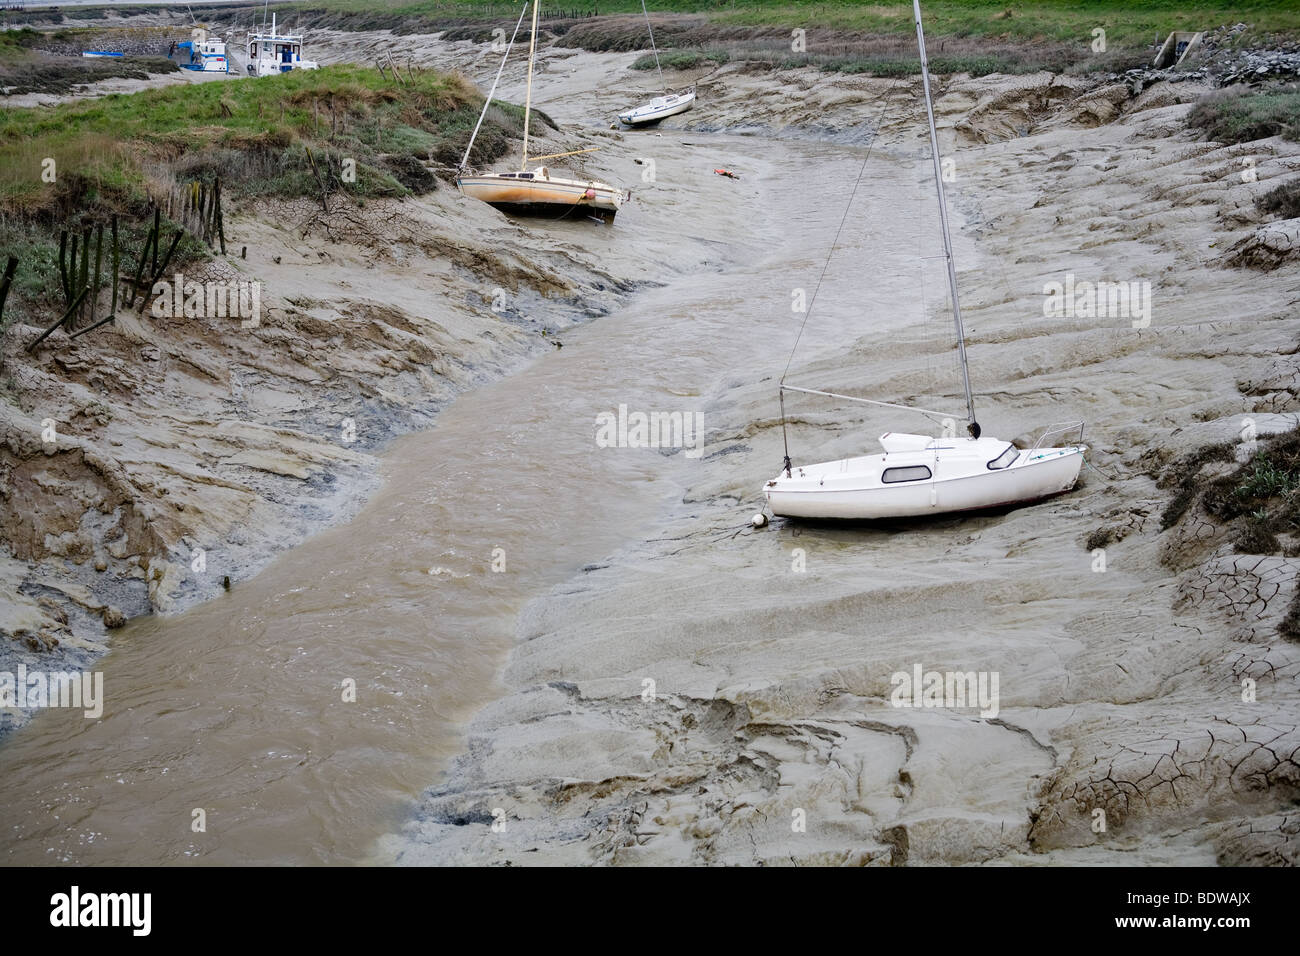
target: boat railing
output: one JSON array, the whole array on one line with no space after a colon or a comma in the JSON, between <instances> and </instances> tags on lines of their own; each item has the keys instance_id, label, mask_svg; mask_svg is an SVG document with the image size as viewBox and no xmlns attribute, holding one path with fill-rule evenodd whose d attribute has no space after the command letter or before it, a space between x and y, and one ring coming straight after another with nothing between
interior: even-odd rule
<instances>
[{"instance_id":1,"label":"boat railing","mask_svg":"<svg viewBox=\"0 0 1300 956\"><path fill-rule=\"evenodd\" d=\"M1038 437L1033 446L1026 451L1026 459L1042 447L1048 438L1054 435L1064 435L1077 430L1077 437L1075 441L1081 443L1083 439L1084 429L1086 422L1082 420L1057 423L1053 423Z\"/></svg>"}]
</instances>

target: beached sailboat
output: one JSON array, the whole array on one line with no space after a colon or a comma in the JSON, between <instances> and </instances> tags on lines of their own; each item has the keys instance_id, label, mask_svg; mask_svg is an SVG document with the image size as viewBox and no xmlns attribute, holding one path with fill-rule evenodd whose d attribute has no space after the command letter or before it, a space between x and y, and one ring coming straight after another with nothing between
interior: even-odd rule
<instances>
[{"instance_id":1,"label":"beached sailboat","mask_svg":"<svg viewBox=\"0 0 1300 956\"><path fill-rule=\"evenodd\" d=\"M656 124L666 118L685 112L693 107L696 99L696 91L693 87L685 92L672 92L665 89L663 94L640 106L618 114L619 121L629 126L645 126ZM657 71L662 87L663 77L662 70L654 40L652 27L644 0L642 4Z\"/></svg>"},{"instance_id":2,"label":"beached sailboat","mask_svg":"<svg viewBox=\"0 0 1300 956\"><path fill-rule=\"evenodd\" d=\"M1051 447L1047 440L1077 434L1074 441L1082 443L1084 422L1078 421L1050 425L1031 448L1021 450L1012 443L983 435L975 417L930 88L919 0L913 0L934 172L967 413L961 416L806 388L780 383L782 408L786 391L826 396L920 413L935 420L966 418L968 436L946 437L889 432L879 438L884 453L800 466L792 464L787 450L782 471L765 485L764 492L772 513L779 516L822 519L872 519L929 515L1025 504L1070 490L1077 481L1087 446L1079 443Z\"/></svg>"},{"instance_id":3,"label":"beached sailboat","mask_svg":"<svg viewBox=\"0 0 1300 956\"><path fill-rule=\"evenodd\" d=\"M470 174L466 173L473 144L493 97L511 47L527 10L525 6L472 135L458 172L457 185L465 196L486 202L509 213L537 215L565 215L582 211L612 222L623 201L623 193L614 186L595 180L579 180L553 176L545 165L529 169L529 163L593 151L589 149L532 157L528 155L533 71L540 2L534 2L528 64L528 75L521 164L517 171L496 173Z\"/></svg>"}]
</instances>

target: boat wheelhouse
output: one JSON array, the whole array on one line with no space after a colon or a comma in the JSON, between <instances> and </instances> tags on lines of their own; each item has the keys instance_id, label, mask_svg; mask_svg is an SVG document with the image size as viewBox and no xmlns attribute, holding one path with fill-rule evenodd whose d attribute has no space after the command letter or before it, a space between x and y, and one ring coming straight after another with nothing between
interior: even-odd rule
<instances>
[{"instance_id":1,"label":"boat wheelhouse","mask_svg":"<svg viewBox=\"0 0 1300 956\"><path fill-rule=\"evenodd\" d=\"M289 72L293 70L309 70L318 68L317 62L302 59L303 34L278 34L275 23L275 17L273 13L270 33L249 34L246 50L247 54L246 69L249 75L257 77Z\"/></svg>"}]
</instances>

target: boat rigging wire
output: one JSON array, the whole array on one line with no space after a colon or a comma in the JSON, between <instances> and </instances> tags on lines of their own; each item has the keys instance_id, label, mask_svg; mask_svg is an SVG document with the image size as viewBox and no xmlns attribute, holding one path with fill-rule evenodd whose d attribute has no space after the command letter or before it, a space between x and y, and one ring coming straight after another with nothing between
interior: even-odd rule
<instances>
[{"instance_id":1,"label":"boat rigging wire","mask_svg":"<svg viewBox=\"0 0 1300 956\"><path fill-rule=\"evenodd\" d=\"M529 7L529 3L524 3L520 16L499 67L491 88L485 100L483 108L471 136L464 156L457 173L463 172L467 166L474 142L493 98L510 52Z\"/></svg>"},{"instance_id":2,"label":"boat rigging wire","mask_svg":"<svg viewBox=\"0 0 1300 956\"><path fill-rule=\"evenodd\" d=\"M649 34L649 39L651 44L660 81L661 89L663 86L663 77L660 62L654 40L652 27L645 0L642 0L643 13L645 17Z\"/></svg>"},{"instance_id":3,"label":"boat rigging wire","mask_svg":"<svg viewBox=\"0 0 1300 956\"><path fill-rule=\"evenodd\" d=\"M788 435L784 404L785 381L798 346L815 305L818 293L824 280L872 153L876 140L879 135L879 121L883 116L887 103L887 98L882 98L881 106L872 125L874 133L866 149L864 157L852 190L829 250L821 272L818 278L779 383L779 394L783 440L785 447L784 466L788 476L790 469L790 461L788 445ZM789 390L804 391L812 391L805 389L796 389L791 386Z\"/></svg>"}]
</instances>

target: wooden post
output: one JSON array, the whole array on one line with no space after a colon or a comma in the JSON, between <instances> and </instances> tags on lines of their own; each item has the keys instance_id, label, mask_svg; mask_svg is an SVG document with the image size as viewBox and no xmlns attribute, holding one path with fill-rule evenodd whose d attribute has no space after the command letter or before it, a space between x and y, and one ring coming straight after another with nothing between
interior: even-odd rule
<instances>
[{"instance_id":1,"label":"wooden post","mask_svg":"<svg viewBox=\"0 0 1300 956\"><path fill-rule=\"evenodd\" d=\"M76 309L80 307L87 290L83 287L77 294L73 301L60 319L52 325L36 339L28 345L26 351L30 353L34 350L37 345L67 321Z\"/></svg>"},{"instance_id":2,"label":"wooden post","mask_svg":"<svg viewBox=\"0 0 1300 956\"><path fill-rule=\"evenodd\" d=\"M115 213L111 219L112 253L112 287L110 313L110 317L115 317L119 291L119 251L118 228L118 218Z\"/></svg>"},{"instance_id":3,"label":"wooden post","mask_svg":"<svg viewBox=\"0 0 1300 956\"><path fill-rule=\"evenodd\" d=\"M0 319L2 319L6 300L12 283L18 262L17 256L9 255L3 275L0 279Z\"/></svg>"},{"instance_id":4,"label":"wooden post","mask_svg":"<svg viewBox=\"0 0 1300 956\"><path fill-rule=\"evenodd\" d=\"M159 268L155 270L150 282L151 288L153 284L157 283L165 271L176 248L184 233L184 229L178 228L171 244Z\"/></svg>"},{"instance_id":5,"label":"wooden post","mask_svg":"<svg viewBox=\"0 0 1300 956\"><path fill-rule=\"evenodd\" d=\"M94 275L94 281L89 297L90 314L89 321L93 323L95 319L98 292L101 286L101 271L104 224L100 223L96 231L96 245Z\"/></svg>"},{"instance_id":6,"label":"wooden post","mask_svg":"<svg viewBox=\"0 0 1300 956\"><path fill-rule=\"evenodd\" d=\"M155 205L154 214L154 219L152 235L153 239L152 248L152 263L151 274L157 271L158 240L160 232L160 210Z\"/></svg>"},{"instance_id":7,"label":"wooden post","mask_svg":"<svg viewBox=\"0 0 1300 956\"><path fill-rule=\"evenodd\" d=\"M65 305L69 302L73 294L70 286L67 265L67 229L60 231L59 267L61 283Z\"/></svg>"},{"instance_id":8,"label":"wooden post","mask_svg":"<svg viewBox=\"0 0 1300 956\"><path fill-rule=\"evenodd\" d=\"M134 281L131 287L131 294L127 305L127 309L133 309L136 294L144 274L145 265L150 256L151 246L155 246L157 241L156 225L154 230L149 233L143 246L139 257Z\"/></svg>"},{"instance_id":9,"label":"wooden post","mask_svg":"<svg viewBox=\"0 0 1300 956\"><path fill-rule=\"evenodd\" d=\"M70 302L77 292L78 254L80 239L79 235L73 231L67 275L68 294L65 298L65 306Z\"/></svg>"},{"instance_id":10,"label":"wooden post","mask_svg":"<svg viewBox=\"0 0 1300 956\"><path fill-rule=\"evenodd\" d=\"M309 148L304 146L305 151L315 177L321 190L321 200L323 212L327 214L329 213L326 187L313 156Z\"/></svg>"},{"instance_id":11,"label":"wooden post","mask_svg":"<svg viewBox=\"0 0 1300 956\"><path fill-rule=\"evenodd\" d=\"M115 316L111 315L89 326L70 335L70 339L74 339L89 332L99 328L107 324L114 322Z\"/></svg>"},{"instance_id":12,"label":"wooden post","mask_svg":"<svg viewBox=\"0 0 1300 956\"><path fill-rule=\"evenodd\" d=\"M222 206L220 184L219 176L215 182L215 197L217 231L221 254L226 255L226 242L224 234L224 212Z\"/></svg>"},{"instance_id":13,"label":"wooden post","mask_svg":"<svg viewBox=\"0 0 1300 956\"><path fill-rule=\"evenodd\" d=\"M88 226L83 232L81 269L78 281L78 289L85 290L88 286L89 281L90 247L91 231ZM70 319L70 328L75 328L77 318Z\"/></svg>"}]
</instances>

